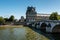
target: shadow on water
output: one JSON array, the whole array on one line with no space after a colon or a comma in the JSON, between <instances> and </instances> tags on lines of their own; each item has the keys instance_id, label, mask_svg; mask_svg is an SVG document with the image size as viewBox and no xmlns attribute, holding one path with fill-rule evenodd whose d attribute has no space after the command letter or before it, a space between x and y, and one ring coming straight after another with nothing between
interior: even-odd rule
<instances>
[{"instance_id":1,"label":"shadow on water","mask_svg":"<svg viewBox=\"0 0 60 40\"><path fill-rule=\"evenodd\" d=\"M0 40L26 40L25 31L25 29L23 28L9 28L1 27L0 30ZM58 40L60 40L60 33L55 33L51 34L45 33L41 31L34 28L29 27L32 29L32 30L38 33L43 35L51 40L55 40L53 39Z\"/></svg>"},{"instance_id":2,"label":"shadow on water","mask_svg":"<svg viewBox=\"0 0 60 40\"><path fill-rule=\"evenodd\" d=\"M52 30L53 33L52 34L55 40L60 40L60 24L56 25L55 26Z\"/></svg>"},{"instance_id":3,"label":"shadow on water","mask_svg":"<svg viewBox=\"0 0 60 40\"><path fill-rule=\"evenodd\" d=\"M52 33L53 36L55 40L60 40L60 33Z\"/></svg>"},{"instance_id":4,"label":"shadow on water","mask_svg":"<svg viewBox=\"0 0 60 40\"><path fill-rule=\"evenodd\" d=\"M43 35L51 40L60 40L60 33L46 33L41 31L34 28L29 27L31 28L31 29L38 33Z\"/></svg>"}]
</instances>

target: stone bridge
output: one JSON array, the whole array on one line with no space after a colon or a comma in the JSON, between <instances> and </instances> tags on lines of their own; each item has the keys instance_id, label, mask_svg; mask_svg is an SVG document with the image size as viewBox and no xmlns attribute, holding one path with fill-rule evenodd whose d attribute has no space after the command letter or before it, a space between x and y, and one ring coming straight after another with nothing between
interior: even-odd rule
<instances>
[{"instance_id":1,"label":"stone bridge","mask_svg":"<svg viewBox=\"0 0 60 40\"><path fill-rule=\"evenodd\" d=\"M32 25L32 27L35 27L37 29L41 29L47 32L52 32L53 31L54 27L56 31L57 29L55 27L57 26L55 25L60 25L60 21L56 20L47 20L45 21L46 20L42 21L31 22L30 25Z\"/></svg>"}]
</instances>

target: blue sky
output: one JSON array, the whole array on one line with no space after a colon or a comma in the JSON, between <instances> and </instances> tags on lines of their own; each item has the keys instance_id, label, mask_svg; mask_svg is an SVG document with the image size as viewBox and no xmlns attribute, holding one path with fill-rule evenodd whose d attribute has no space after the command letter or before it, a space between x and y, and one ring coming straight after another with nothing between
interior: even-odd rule
<instances>
[{"instance_id":1,"label":"blue sky","mask_svg":"<svg viewBox=\"0 0 60 40\"><path fill-rule=\"evenodd\" d=\"M11 16L9 15L14 15L16 19L20 19L21 16L24 16L25 17L26 10L28 6L32 6L37 8L36 9L37 13L42 13L51 14L53 12L58 11L56 12L60 13L60 0L0 0L0 16L7 17Z\"/></svg>"}]
</instances>

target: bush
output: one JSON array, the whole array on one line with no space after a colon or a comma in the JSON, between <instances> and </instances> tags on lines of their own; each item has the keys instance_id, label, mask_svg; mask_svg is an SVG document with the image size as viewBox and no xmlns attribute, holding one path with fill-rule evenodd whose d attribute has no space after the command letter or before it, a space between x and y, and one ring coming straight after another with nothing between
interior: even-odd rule
<instances>
[{"instance_id":1,"label":"bush","mask_svg":"<svg viewBox=\"0 0 60 40\"><path fill-rule=\"evenodd\" d=\"M0 25L4 24L5 22L4 18L2 17L0 17Z\"/></svg>"}]
</instances>

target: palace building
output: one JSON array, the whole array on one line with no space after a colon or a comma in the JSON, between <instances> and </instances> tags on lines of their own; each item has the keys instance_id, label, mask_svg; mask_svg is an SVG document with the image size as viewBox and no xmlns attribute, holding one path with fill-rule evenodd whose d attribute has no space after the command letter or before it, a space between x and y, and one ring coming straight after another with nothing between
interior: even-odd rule
<instances>
[{"instance_id":1,"label":"palace building","mask_svg":"<svg viewBox=\"0 0 60 40\"><path fill-rule=\"evenodd\" d=\"M35 9L35 7L27 7L26 16L26 21L29 22L37 21L44 20L49 20L49 18L50 14L49 14L37 13Z\"/></svg>"}]
</instances>

